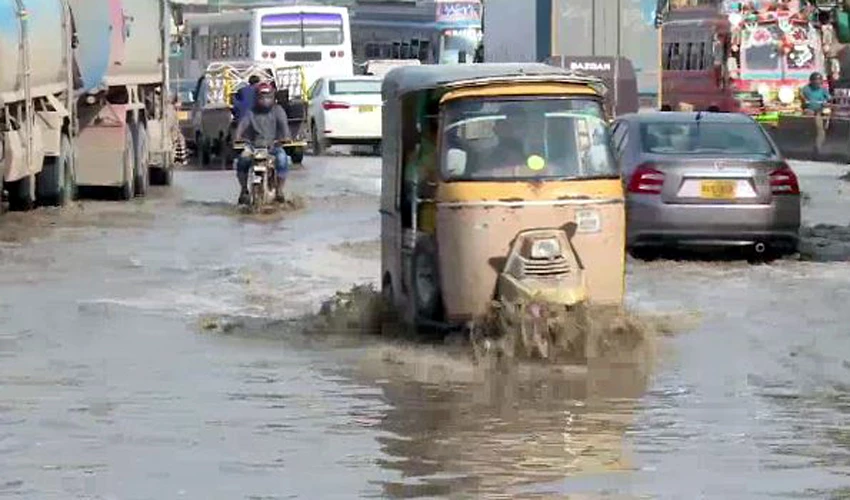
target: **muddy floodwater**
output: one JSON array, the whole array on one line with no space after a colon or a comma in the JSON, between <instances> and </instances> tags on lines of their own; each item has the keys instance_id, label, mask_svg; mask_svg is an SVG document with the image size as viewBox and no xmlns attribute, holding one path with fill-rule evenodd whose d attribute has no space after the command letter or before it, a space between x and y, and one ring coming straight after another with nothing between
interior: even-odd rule
<instances>
[{"instance_id":1,"label":"muddy floodwater","mask_svg":"<svg viewBox=\"0 0 850 500\"><path fill-rule=\"evenodd\" d=\"M0 498L79 499L478 498L848 498L850 490L850 252L842 253L850 221L850 184L837 179L846 169L828 164L796 164L806 194L805 224L824 224L808 247L809 257L754 266L740 261L628 261L629 309L643 318L657 348L651 361L607 360L580 369L521 363L503 370L473 363L462 345L436 345L337 331L316 332L306 326L328 297L357 285L374 283L379 273L379 162L371 157L306 158L306 169L292 173L288 185L299 201L274 216L250 217L234 209L236 182L232 171L179 171L172 188L154 190L148 200L129 203L85 202L63 209L0 217Z\"/></svg>"}]
</instances>

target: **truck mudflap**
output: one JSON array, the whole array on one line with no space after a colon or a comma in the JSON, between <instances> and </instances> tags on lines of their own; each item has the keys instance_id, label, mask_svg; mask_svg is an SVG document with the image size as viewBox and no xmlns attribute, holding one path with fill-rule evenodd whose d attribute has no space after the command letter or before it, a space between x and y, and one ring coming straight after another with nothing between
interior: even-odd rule
<instances>
[{"instance_id":1,"label":"truck mudflap","mask_svg":"<svg viewBox=\"0 0 850 500\"><path fill-rule=\"evenodd\" d=\"M784 156L790 159L850 163L850 115L834 115L828 118L825 123L825 139L819 151L816 145L816 123L814 117L801 115L781 115L775 125L765 125L765 129L771 136Z\"/></svg>"}]
</instances>

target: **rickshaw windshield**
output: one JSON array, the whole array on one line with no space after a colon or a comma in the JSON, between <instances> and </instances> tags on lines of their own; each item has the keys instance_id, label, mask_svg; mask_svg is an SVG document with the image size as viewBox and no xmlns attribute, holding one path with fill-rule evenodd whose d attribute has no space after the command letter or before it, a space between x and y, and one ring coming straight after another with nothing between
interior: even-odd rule
<instances>
[{"instance_id":1,"label":"rickshaw windshield","mask_svg":"<svg viewBox=\"0 0 850 500\"><path fill-rule=\"evenodd\" d=\"M463 99L448 102L442 110L441 163L442 175L445 180L540 180L614 178L619 174L611 151L607 125L604 120L602 106L598 100L583 98L536 98L499 98Z\"/></svg>"}]
</instances>

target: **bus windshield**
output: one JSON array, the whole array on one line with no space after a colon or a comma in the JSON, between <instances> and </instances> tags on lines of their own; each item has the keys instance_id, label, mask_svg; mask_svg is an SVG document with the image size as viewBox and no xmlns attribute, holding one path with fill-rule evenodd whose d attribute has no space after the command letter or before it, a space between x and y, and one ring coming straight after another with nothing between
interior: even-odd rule
<instances>
[{"instance_id":1,"label":"bus windshield","mask_svg":"<svg viewBox=\"0 0 850 500\"><path fill-rule=\"evenodd\" d=\"M465 99L447 103L444 110L442 136L442 176L448 180L536 180L614 178L619 174L611 151L607 125L604 119L601 102L592 99L558 98L510 98Z\"/></svg>"},{"instance_id":2,"label":"bus windshield","mask_svg":"<svg viewBox=\"0 0 850 500\"><path fill-rule=\"evenodd\" d=\"M261 43L266 46L306 46L339 45L344 42L343 20L341 14L327 13L284 13L264 15L261 20Z\"/></svg>"}]
</instances>

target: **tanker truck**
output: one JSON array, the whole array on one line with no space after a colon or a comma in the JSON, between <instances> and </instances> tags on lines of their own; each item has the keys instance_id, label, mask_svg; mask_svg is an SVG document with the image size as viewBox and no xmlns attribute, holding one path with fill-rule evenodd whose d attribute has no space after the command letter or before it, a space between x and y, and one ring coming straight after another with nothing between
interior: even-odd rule
<instances>
[{"instance_id":1,"label":"tanker truck","mask_svg":"<svg viewBox=\"0 0 850 500\"><path fill-rule=\"evenodd\" d=\"M0 105L2 109L0 120L0 145L0 178L7 192L10 208L20 210L31 209L37 195L43 204L61 205L73 194L74 158L72 145L75 135L75 102L72 66L74 42L69 7L58 0L0 0ZM84 72L97 70L83 67Z\"/></svg>"},{"instance_id":2,"label":"tanker truck","mask_svg":"<svg viewBox=\"0 0 850 500\"><path fill-rule=\"evenodd\" d=\"M77 101L78 123L76 183L81 186L117 187L123 200L145 195L149 184L170 184L173 160L172 126L168 108L171 104L168 96L170 36L170 13L168 0L69 0L79 44L75 56L81 67L88 62L102 64L103 57L107 57L107 68L101 81L90 81ZM103 44L106 28L109 34L109 44Z\"/></svg>"},{"instance_id":3,"label":"tanker truck","mask_svg":"<svg viewBox=\"0 0 850 500\"><path fill-rule=\"evenodd\" d=\"M168 0L0 0L0 152L0 176L11 210L28 210L36 204L61 206L76 195L78 186L116 187L124 200L144 194L149 183L169 184L171 179L172 143L166 118L168 69Z\"/></svg>"}]
</instances>

